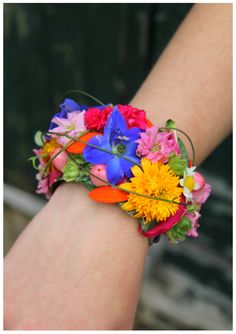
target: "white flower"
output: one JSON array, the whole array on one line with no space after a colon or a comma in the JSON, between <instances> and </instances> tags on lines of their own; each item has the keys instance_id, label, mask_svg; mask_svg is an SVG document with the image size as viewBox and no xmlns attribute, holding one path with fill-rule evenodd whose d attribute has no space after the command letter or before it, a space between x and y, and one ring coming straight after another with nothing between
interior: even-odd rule
<instances>
[{"instance_id":1,"label":"white flower","mask_svg":"<svg viewBox=\"0 0 236 334\"><path fill-rule=\"evenodd\" d=\"M181 180L180 178L180 184L183 188L183 193L187 200L191 200L192 198L192 192L193 190L197 190L199 188L197 183L194 182L194 178L195 172L193 171L197 168L196 167L195 165L194 167L188 168L184 171L184 176Z\"/></svg>"}]
</instances>

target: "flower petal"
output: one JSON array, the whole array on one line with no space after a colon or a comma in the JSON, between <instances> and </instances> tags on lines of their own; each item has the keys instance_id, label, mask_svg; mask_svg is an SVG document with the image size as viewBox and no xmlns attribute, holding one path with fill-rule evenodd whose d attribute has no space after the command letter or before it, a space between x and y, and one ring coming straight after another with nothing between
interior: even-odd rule
<instances>
[{"instance_id":1,"label":"flower petal","mask_svg":"<svg viewBox=\"0 0 236 334\"><path fill-rule=\"evenodd\" d=\"M122 133L126 131L127 130L127 126L124 118L117 107L114 107L113 111L111 113L108 118L107 122L104 129L104 136L106 137L110 137L112 132L116 131L114 130L118 130Z\"/></svg>"},{"instance_id":2,"label":"flower petal","mask_svg":"<svg viewBox=\"0 0 236 334\"><path fill-rule=\"evenodd\" d=\"M120 190L116 188L113 188L109 186L106 186L102 187L96 188L89 192L89 197L96 201L100 202L111 203L125 202L128 198L128 193Z\"/></svg>"},{"instance_id":3,"label":"flower petal","mask_svg":"<svg viewBox=\"0 0 236 334\"><path fill-rule=\"evenodd\" d=\"M60 104L60 107L63 112L64 111L69 112L77 110L81 110L81 106L77 104L74 100L67 98L67 100L66 98L62 104Z\"/></svg>"},{"instance_id":4,"label":"flower petal","mask_svg":"<svg viewBox=\"0 0 236 334\"><path fill-rule=\"evenodd\" d=\"M141 129L137 127L133 127L135 128L132 128L126 131L125 135L132 140L135 140L139 138L140 137L140 133L142 133Z\"/></svg>"},{"instance_id":5,"label":"flower petal","mask_svg":"<svg viewBox=\"0 0 236 334\"><path fill-rule=\"evenodd\" d=\"M121 166L121 161L118 157L114 157L113 155L112 159L109 160L106 165L106 169L108 181L113 184L115 184L121 180L124 176L124 172Z\"/></svg>"},{"instance_id":6,"label":"flower petal","mask_svg":"<svg viewBox=\"0 0 236 334\"><path fill-rule=\"evenodd\" d=\"M136 152L138 144L136 142L132 141L131 141L127 143L126 146L125 156L132 156L132 157L136 155Z\"/></svg>"},{"instance_id":7,"label":"flower petal","mask_svg":"<svg viewBox=\"0 0 236 334\"><path fill-rule=\"evenodd\" d=\"M192 194L193 196L193 200L198 203L202 204L205 203L209 196L211 192L211 185L206 183L205 183L204 187L201 189L195 191L194 190Z\"/></svg>"},{"instance_id":8,"label":"flower petal","mask_svg":"<svg viewBox=\"0 0 236 334\"><path fill-rule=\"evenodd\" d=\"M65 150L71 153L77 154L81 154L86 146L86 144L79 142L75 141ZM95 136L99 135L98 134L97 132L88 132L81 136L78 140L83 140L81 141L87 142L92 138Z\"/></svg>"},{"instance_id":9,"label":"flower petal","mask_svg":"<svg viewBox=\"0 0 236 334\"><path fill-rule=\"evenodd\" d=\"M130 157L126 157L133 161L134 162L127 161L129 160L123 159L121 157L120 163L125 175L129 178L131 178L133 175L131 168L135 165L140 163L140 159L132 156Z\"/></svg>"},{"instance_id":10,"label":"flower petal","mask_svg":"<svg viewBox=\"0 0 236 334\"><path fill-rule=\"evenodd\" d=\"M94 145L98 147L98 148L93 147L88 145L85 148L83 152L84 159L88 162L95 164L105 163L111 159L112 158L112 154L99 150L100 147L109 151L111 151L111 149L108 142L103 136L99 135L94 137L88 141L88 144Z\"/></svg>"}]
</instances>

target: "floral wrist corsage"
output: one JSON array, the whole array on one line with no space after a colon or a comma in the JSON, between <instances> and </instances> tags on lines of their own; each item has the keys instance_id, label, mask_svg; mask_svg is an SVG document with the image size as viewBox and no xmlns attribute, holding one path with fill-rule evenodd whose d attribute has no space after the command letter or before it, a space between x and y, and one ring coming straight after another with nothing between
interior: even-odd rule
<instances>
[{"instance_id":1,"label":"floral wrist corsage","mask_svg":"<svg viewBox=\"0 0 236 334\"><path fill-rule=\"evenodd\" d=\"M158 241L162 233L173 243L183 240L187 237L198 237L198 222L201 206L210 195L211 187L200 173L196 171L194 164L194 149L190 139L182 130L176 128L173 120L168 120L165 127L153 126L147 117L145 111L128 105L100 105L95 107L83 106L70 99L66 99L60 106L61 111L52 118L48 132L44 133L38 131L35 135L35 141L39 148L33 150L35 155L31 158L34 166L38 171L36 177L38 181L37 193L43 194L49 199L56 186L63 182L78 182L84 185L89 191L89 197L95 201L107 203L116 203L131 216L138 219L139 224L138 228L139 232L149 239L150 243ZM178 133L183 133L190 142L193 152L193 158L189 159L183 141L178 137Z\"/></svg>"}]
</instances>

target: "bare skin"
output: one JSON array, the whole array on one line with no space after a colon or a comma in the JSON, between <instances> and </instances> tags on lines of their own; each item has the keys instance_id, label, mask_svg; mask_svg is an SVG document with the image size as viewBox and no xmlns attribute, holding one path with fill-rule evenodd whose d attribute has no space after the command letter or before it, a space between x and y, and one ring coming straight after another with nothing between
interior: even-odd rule
<instances>
[{"instance_id":1,"label":"bare skin","mask_svg":"<svg viewBox=\"0 0 236 334\"><path fill-rule=\"evenodd\" d=\"M5 329L132 329L148 247L147 240L137 232L137 222L115 206L95 203L87 198L87 190L77 184L64 184L54 194L49 202L31 222L17 240L5 259L4 277L5 309ZM145 109L150 119L155 123L164 125L167 118L173 118L179 127L190 134L196 149L197 165L229 134L231 127L232 82L231 78L232 66L232 6L228 4L197 4L191 11L131 103L132 105Z\"/></svg>"}]
</instances>

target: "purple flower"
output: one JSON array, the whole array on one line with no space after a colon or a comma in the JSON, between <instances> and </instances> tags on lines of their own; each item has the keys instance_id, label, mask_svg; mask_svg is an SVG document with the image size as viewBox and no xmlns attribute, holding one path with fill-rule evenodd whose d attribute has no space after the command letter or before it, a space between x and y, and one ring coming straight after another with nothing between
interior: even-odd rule
<instances>
[{"instance_id":1,"label":"purple flower","mask_svg":"<svg viewBox=\"0 0 236 334\"><path fill-rule=\"evenodd\" d=\"M84 107L77 104L74 100L70 99L65 99L64 101L60 106L61 111L59 113L55 114L51 122L49 129L50 130L54 129L57 125L58 126L54 121L55 118L67 118L67 114L70 112L75 111L79 111L84 110Z\"/></svg>"},{"instance_id":2,"label":"purple flower","mask_svg":"<svg viewBox=\"0 0 236 334\"><path fill-rule=\"evenodd\" d=\"M108 119L104 129L104 134L93 137L88 143L110 152L120 155L120 156L105 152L96 148L87 145L84 150L83 154L86 161L95 164L106 164L106 173L109 182L115 184L121 180L126 176L129 178L132 177L131 167L135 164L140 164L140 158L136 156L137 143L135 142L139 137L139 135L142 130L136 127L129 129L128 128L124 118L117 107L114 108ZM123 158L129 158L131 161L127 160Z\"/></svg>"},{"instance_id":3,"label":"purple flower","mask_svg":"<svg viewBox=\"0 0 236 334\"><path fill-rule=\"evenodd\" d=\"M80 111L80 112L84 110L86 111L89 107L90 108L89 106L85 106L77 104L74 100L70 99L65 99L63 103L59 105L59 106L61 110L59 113L55 114L51 122L49 129L50 130L54 129L57 125L54 121L54 119L55 117L60 118L66 118L68 117L68 113L75 111ZM104 106L100 106L96 107L102 110L105 106L104 104Z\"/></svg>"}]
</instances>

